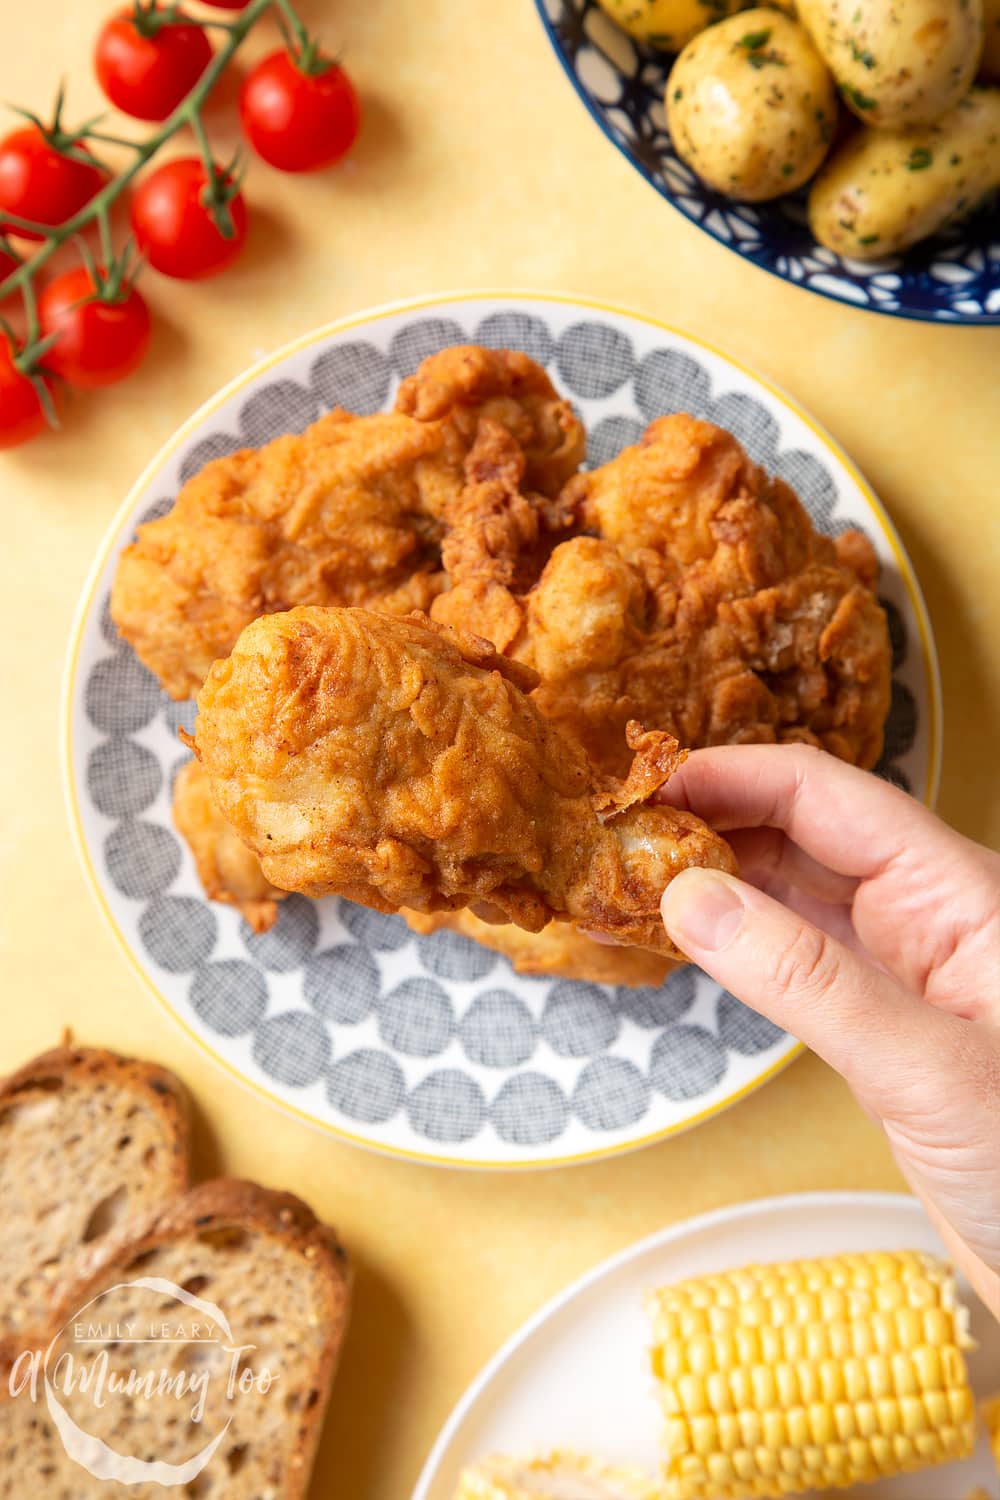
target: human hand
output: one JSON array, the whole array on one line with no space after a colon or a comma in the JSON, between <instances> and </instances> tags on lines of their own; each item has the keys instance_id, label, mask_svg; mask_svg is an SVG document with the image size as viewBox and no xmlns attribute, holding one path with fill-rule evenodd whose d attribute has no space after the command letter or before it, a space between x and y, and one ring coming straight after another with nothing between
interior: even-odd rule
<instances>
[{"instance_id":1,"label":"human hand","mask_svg":"<svg viewBox=\"0 0 1000 1500\"><path fill-rule=\"evenodd\" d=\"M667 933L690 958L737 997L801 1039L843 1075L868 1113L882 1126L903 1173L921 1199L957 1263L995 1317L1000 1318L1000 856L956 833L905 793L815 749L793 745L721 747L693 752L662 794L671 804L694 811L731 840L744 879L705 869L685 869L663 895L662 914Z\"/></svg>"}]
</instances>

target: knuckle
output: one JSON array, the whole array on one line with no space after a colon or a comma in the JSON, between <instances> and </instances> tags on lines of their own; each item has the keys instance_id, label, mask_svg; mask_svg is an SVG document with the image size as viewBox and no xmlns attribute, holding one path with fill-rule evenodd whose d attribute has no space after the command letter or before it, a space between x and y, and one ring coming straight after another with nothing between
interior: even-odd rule
<instances>
[{"instance_id":1,"label":"knuckle","mask_svg":"<svg viewBox=\"0 0 1000 1500\"><path fill-rule=\"evenodd\" d=\"M804 923L797 931L786 948L774 956L771 969L770 982L774 989L780 992L801 992L823 993L830 989L835 982L838 968L834 951L830 940L824 932Z\"/></svg>"}]
</instances>

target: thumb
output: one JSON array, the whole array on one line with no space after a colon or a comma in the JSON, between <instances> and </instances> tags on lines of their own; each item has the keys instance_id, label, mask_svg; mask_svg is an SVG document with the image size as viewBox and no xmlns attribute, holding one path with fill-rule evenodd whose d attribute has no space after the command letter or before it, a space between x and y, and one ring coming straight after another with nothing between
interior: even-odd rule
<instances>
[{"instance_id":1,"label":"thumb","mask_svg":"<svg viewBox=\"0 0 1000 1500\"><path fill-rule=\"evenodd\" d=\"M938 1033L950 1025L952 1020L907 993L890 975L756 888L719 871L691 867L675 876L663 895L661 909L666 932L683 953L738 998L800 1039L844 1076L863 1101L883 1117L899 1109L901 1080L919 1091L933 1090L935 1064L940 1058Z\"/></svg>"}]
</instances>

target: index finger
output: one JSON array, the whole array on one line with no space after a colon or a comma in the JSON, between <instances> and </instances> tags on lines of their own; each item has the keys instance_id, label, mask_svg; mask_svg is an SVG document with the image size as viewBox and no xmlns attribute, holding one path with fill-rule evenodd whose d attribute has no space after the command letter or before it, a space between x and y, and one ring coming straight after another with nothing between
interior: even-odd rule
<instances>
[{"instance_id":1,"label":"index finger","mask_svg":"<svg viewBox=\"0 0 1000 1500\"><path fill-rule=\"evenodd\" d=\"M934 816L903 791L818 749L801 745L735 745L693 751L661 792L658 799L698 815L719 831L766 826L778 828L816 860L840 874L862 879L876 877L918 839L940 841L944 832Z\"/></svg>"}]
</instances>

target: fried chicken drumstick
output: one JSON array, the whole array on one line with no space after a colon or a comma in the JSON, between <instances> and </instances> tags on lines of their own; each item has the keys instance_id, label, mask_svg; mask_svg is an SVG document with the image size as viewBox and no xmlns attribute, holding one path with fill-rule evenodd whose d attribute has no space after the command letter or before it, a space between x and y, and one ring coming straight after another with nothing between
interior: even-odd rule
<instances>
[{"instance_id":1,"label":"fried chicken drumstick","mask_svg":"<svg viewBox=\"0 0 1000 1500\"><path fill-rule=\"evenodd\" d=\"M526 695L538 680L531 670L497 655L486 641L434 626L421 617L397 618L359 609L305 607L260 618L243 631L229 659L215 663L200 694L194 744L221 812L260 861L270 884L316 897L334 893L387 912L406 906L425 913L487 903L530 932L557 918L676 959L659 918L660 895L670 878L690 864L735 869L729 846L693 814L645 801L667 780L682 756L672 735L627 726L633 762L624 782L597 774L578 744L545 719Z\"/></svg>"}]
</instances>

